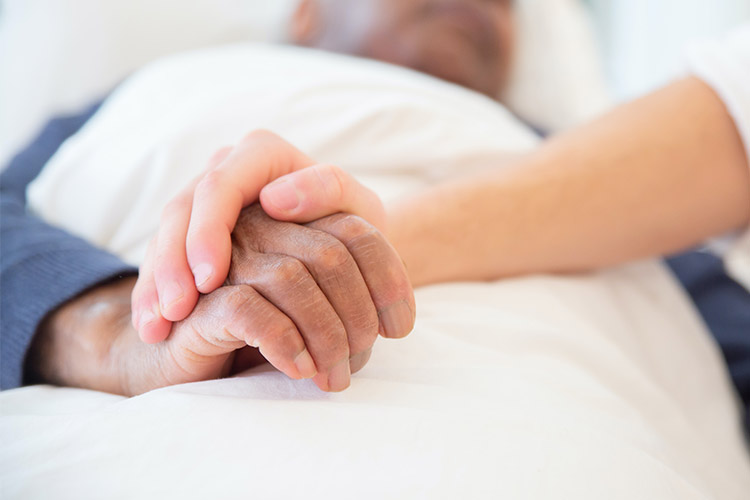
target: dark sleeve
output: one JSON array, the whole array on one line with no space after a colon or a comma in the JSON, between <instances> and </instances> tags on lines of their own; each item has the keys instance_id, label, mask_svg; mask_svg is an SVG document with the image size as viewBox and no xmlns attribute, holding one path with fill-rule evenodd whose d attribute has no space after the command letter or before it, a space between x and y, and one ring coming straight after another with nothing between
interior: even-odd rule
<instances>
[{"instance_id":1,"label":"dark sleeve","mask_svg":"<svg viewBox=\"0 0 750 500\"><path fill-rule=\"evenodd\" d=\"M726 273L722 260L710 253L693 251L668 259L667 262L676 276L686 289L720 347L728 366L730 375L746 409L745 417L746 429L750 437L750 293Z\"/></svg>"},{"instance_id":2,"label":"dark sleeve","mask_svg":"<svg viewBox=\"0 0 750 500\"><path fill-rule=\"evenodd\" d=\"M0 176L0 386L3 390L17 387L23 384L23 369L25 357L37 329L46 316L71 299L93 287L121 276L136 274L136 270L116 257L60 229L51 226L26 211L26 188L64 141L79 130L97 109L98 104L80 115L53 120L30 146L14 158Z\"/></svg>"}]
</instances>

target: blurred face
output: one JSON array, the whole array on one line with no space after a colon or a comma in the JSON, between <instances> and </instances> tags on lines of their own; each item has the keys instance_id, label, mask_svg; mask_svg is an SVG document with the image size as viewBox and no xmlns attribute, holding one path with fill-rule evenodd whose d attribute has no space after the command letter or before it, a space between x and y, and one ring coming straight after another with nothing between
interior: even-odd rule
<instances>
[{"instance_id":1,"label":"blurred face","mask_svg":"<svg viewBox=\"0 0 750 500\"><path fill-rule=\"evenodd\" d=\"M370 58L414 69L494 97L503 89L507 81L512 59L514 40L514 26L511 0L302 0L293 20L291 31L292 40L298 44Z\"/></svg>"}]
</instances>

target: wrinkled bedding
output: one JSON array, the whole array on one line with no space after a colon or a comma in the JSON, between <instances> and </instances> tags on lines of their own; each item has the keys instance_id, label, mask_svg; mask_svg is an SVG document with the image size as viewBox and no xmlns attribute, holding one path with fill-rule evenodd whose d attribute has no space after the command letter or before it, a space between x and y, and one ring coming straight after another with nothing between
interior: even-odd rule
<instances>
[{"instance_id":1,"label":"wrinkled bedding","mask_svg":"<svg viewBox=\"0 0 750 500\"><path fill-rule=\"evenodd\" d=\"M733 390L718 350L681 289L660 263L648 261L589 275L573 277L531 277L500 282L439 285L417 291L417 328L407 340L377 342L371 363L353 378L352 387L342 394L323 394L308 381L295 382L265 366L230 379L167 388L129 399L81 390L35 387L0 393L0 483L14 497L47 498L52 487L56 498L158 498L246 498L250 493L272 498L484 498L743 499L750 490L750 467ZM431 182L474 169L497 168L513 156L533 148L537 140L501 106L481 96L422 75L372 62L288 48L241 45L174 57L147 67L119 89L81 132L64 145L29 191L31 207L41 216L137 263L158 223L161 206L203 167L213 151L259 126L277 132L315 158L347 168L388 200Z\"/></svg>"}]
</instances>

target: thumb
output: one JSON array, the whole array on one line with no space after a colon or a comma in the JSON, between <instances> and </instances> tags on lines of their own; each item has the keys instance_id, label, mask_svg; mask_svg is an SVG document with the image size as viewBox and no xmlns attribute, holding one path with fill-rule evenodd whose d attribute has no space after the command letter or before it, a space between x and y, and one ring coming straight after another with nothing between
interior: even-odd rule
<instances>
[{"instance_id":1,"label":"thumb","mask_svg":"<svg viewBox=\"0 0 750 500\"><path fill-rule=\"evenodd\" d=\"M272 218L283 221L305 223L340 212L350 213L363 218L382 232L384 231L386 218L384 206L378 196L372 191L361 184L350 175L339 168L331 165L315 165L283 176L263 188L260 194L260 202L265 212Z\"/></svg>"}]
</instances>

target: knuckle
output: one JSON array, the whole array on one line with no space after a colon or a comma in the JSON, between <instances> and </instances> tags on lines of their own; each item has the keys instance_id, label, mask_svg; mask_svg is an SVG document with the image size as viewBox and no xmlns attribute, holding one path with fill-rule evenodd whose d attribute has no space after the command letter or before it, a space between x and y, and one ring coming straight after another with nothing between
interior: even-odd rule
<instances>
[{"instance_id":1,"label":"knuckle","mask_svg":"<svg viewBox=\"0 0 750 500\"><path fill-rule=\"evenodd\" d=\"M245 318L255 313L257 308L258 300L258 296L251 287L244 285L233 286L230 293L226 294L224 298L218 302L224 310L222 316L227 317L233 316L239 318Z\"/></svg>"},{"instance_id":2,"label":"knuckle","mask_svg":"<svg viewBox=\"0 0 750 500\"><path fill-rule=\"evenodd\" d=\"M346 246L334 238L324 237L313 247L311 256L315 263L316 267L326 270L336 271L343 270L349 265L352 259Z\"/></svg>"},{"instance_id":3,"label":"knuckle","mask_svg":"<svg viewBox=\"0 0 750 500\"><path fill-rule=\"evenodd\" d=\"M341 168L335 165L328 165L327 167L330 173L335 179L339 184L343 192L345 187L348 183L349 177L347 173Z\"/></svg>"},{"instance_id":4,"label":"knuckle","mask_svg":"<svg viewBox=\"0 0 750 500\"><path fill-rule=\"evenodd\" d=\"M211 193L219 189L222 184L223 175L220 170L210 170L205 174L197 184L195 191L197 196L207 193Z\"/></svg>"},{"instance_id":5,"label":"knuckle","mask_svg":"<svg viewBox=\"0 0 750 500\"><path fill-rule=\"evenodd\" d=\"M347 192L346 187L347 182L346 174L337 166L327 164L325 165L318 165L314 167L319 179L327 193L331 201L338 201L343 199Z\"/></svg>"},{"instance_id":6,"label":"knuckle","mask_svg":"<svg viewBox=\"0 0 750 500\"><path fill-rule=\"evenodd\" d=\"M274 262L270 269L271 279L274 281L278 281L286 283L299 282L307 276L308 272L303 263L296 259L288 257L283 257Z\"/></svg>"},{"instance_id":7,"label":"knuckle","mask_svg":"<svg viewBox=\"0 0 750 500\"><path fill-rule=\"evenodd\" d=\"M375 243L380 240L380 233L370 224L361 217L351 214L344 214L339 217L336 223L338 230L338 234L345 240L349 242L370 242Z\"/></svg>"},{"instance_id":8,"label":"knuckle","mask_svg":"<svg viewBox=\"0 0 750 500\"><path fill-rule=\"evenodd\" d=\"M168 202L165 206L162 211L161 216L162 224L169 220L176 214L181 213L187 210L190 206L190 201L187 196L183 195L179 195Z\"/></svg>"},{"instance_id":9,"label":"knuckle","mask_svg":"<svg viewBox=\"0 0 750 500\"><path fill-rule=\"evenodd\" d=\"M346 336L346 332L341 324L334 321L321 320L323 321L304 323L301 327L307 345L316 365L320 371L325 371L334 366L343 359L348 359L349 355L349 344Z\"/></svg>"},{"instance_id":10,"label":"knuckle","mask_svg":"<svg viewBox=\"0 0 750 500\"><path fill-rule=\"evenodd\" d=\"M287 356L291 356L300 353L304 348L297 331L293 324L290 321L286 322L279 322L270 328L261 333L255 340L257 345L263 354L273 354Z\"/></svg>"}]
</instances>

